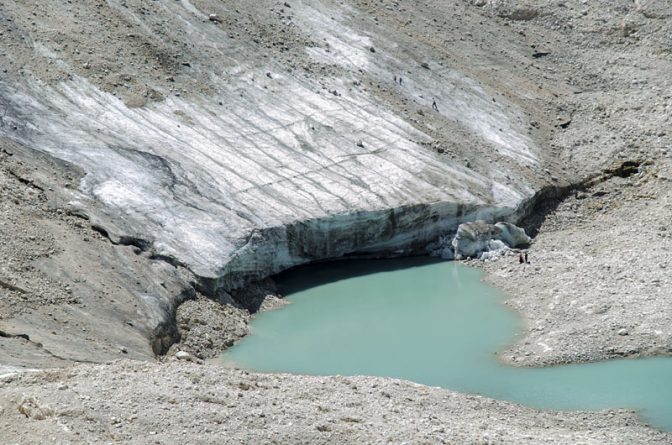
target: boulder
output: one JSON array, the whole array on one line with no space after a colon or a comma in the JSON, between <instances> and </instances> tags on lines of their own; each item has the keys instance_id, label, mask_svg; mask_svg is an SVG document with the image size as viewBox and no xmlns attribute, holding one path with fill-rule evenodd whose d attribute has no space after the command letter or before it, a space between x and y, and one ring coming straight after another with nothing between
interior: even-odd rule
<instances>
[{"instance_id":1,"label":"boulder","mask_svg":"<svg viewBox=\"0 0 672 445\"><path fill-rule=\"evenodd\" d=\"M175 357L180 360L193 361L193 356L187 352L185 351L178 351L177 353L176 351Z\"/></svg>"}]
</instances>

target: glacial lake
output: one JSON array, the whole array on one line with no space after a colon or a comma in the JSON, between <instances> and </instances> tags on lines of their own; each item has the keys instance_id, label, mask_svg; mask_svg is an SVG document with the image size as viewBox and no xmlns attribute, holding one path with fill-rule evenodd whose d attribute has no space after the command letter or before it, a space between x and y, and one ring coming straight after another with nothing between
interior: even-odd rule
<instances>
[{"instance_id":1,"label":"glacial lake","mask_svg":"<svg viewBox=\"0 0 672 445\"><path fill-rule=\"evenodd\" d=\"M291 304L277 310L261 313L251 322L251 334L221 356L224 365L254 370L319 375L363 375L395 377L433 386L510 401L536 408L559 410L595 410L611 408L637 409L646 422L662 430L672 431L672 358L626 359L544 368L515 368L500 363L495 354L513 342L520 331L521 322L517 314L502 304L503 294L481 281L481 271L452 262L439 262L424 257L390 260L331 262L295 269L280 275L278 283Z\"/></svg>"}]
</instances>

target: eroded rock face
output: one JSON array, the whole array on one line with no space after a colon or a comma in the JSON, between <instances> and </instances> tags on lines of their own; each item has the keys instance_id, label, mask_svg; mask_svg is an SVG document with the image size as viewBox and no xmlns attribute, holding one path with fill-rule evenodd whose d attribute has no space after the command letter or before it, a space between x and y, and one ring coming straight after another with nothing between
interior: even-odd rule
<instances>
[{"instance_id":1,"label":"eroded rock face","mask_svg":"<svg viewBox=\"0 0 672 445\"><path fill-rule=\"evenodd\" d=\"M60 7L36 18L39 28L22 21L23 6L15 5L6 12L19 16L13 33L34 35L30 44L19 39L7 47L18 56L28 51L44 65L25 60L28 76L9 75L0 82L3 117L0 136L76 165L86 173L70 197L69 208L87 215L116 242L138 245L155 255L186 266L202 279L202 288L213 294L219 288L234 289L263 276L309 261L355 253L401 253L419 249L463 222L481 218L491 222L516 218L517 207L546 180L542 170L544 156L528 130L526 111L515 99L515 81L495 88L483 84L475 74L442 62L444 49L418 42L387 27L371 28L360 11L325 2L300 2L287 11L294 26L286 27L287 16L258 14L260 6L231 4L233 10L166 0L145 8L138 4L109 2L109 20L133 31L134 38L163 44L169 37L182 43L183 51L146 72L107 74L102 82L101 61L85 61L39 32L72 8L85 15L88 3ZM233 32L275 28L269 24L283 27L283 59L272 58L262 38L236 39ZM60 79L41 69L45 65L56 65L70 74ZM235 14L248 14L254 25L243 26ZM134 87L126 91L121 86L134 85L143 80L143 92ZM90 32L73 25L63 33ZM214 13L221 21L207 20Z\"/></svg>"}]
</instances>

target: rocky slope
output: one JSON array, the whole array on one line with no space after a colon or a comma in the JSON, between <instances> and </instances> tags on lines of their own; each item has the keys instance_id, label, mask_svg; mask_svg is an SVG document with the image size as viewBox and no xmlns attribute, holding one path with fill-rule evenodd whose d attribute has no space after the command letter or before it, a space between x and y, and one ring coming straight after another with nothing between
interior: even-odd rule
<instances>
[{"instance_id":1,"label":"rocky slope","mask_svg":"<svg viewBox=\"0 0 672 445\"><path fill-rule=\"evenodd\" d=\"M176 340L177 334L173 321L175 305L194 294L189 273L164 262L150 259L137 248L130 246L113 246L84 219L68 214L63 208L63 198L53 189L70 187L79 174L67 166L14 145L4 144L0 156L0 202L2 208L0 230L0 250L3 260L0 266L0 366L46 367L75 362L103 362L115 357L149 359L164 351Z\"/></svg>"},{"instance_id":2,"label":"rocky slope","mask_svg":"<svg viewBox=\"0 0 672 445\"><path fill-rule=\"evenodd\" d=\"M527 332L521 341L502 355L505 360L524 365L546 365L624 357L672 355L672 306L669 289L671 281L667 270L672 262L672 241L669 234L669 222L672 215L672 163L662 159L648 165L643 165L631 176L624 178L617 176L574 192L549 215L529 252L531 265L518 265L517 257L483 265L490 273L488 281L510 294L509 304L526 317Z\"/></svg>"},{"instance_id":3,"label":"rocky slope","mask_svg":"<svg viewBox=\"0 0 672 445\"><path fill-rule=\"evenodd\" d=\"M515 259L508 263L485 264L490 282L506 291L510 297L509 304L524 316L528 328L520 341L501 356L508 362L525 365L544 365L622 357L668 355L672 354L672 306L668 292L669 275L666 271L670 261L669 221L671 216L670 193L672 138L668 131L672 107L671 78L663 73L672 68L671 11L667 2L637 1L630 2L565 2L555 7L550 3L488 2L482 6L487 15L506 17L526 8L537 13L530 21L512 21L511 26L529 36L531 32L547 32L547 42L536 50L549 53L542 58L545 77L561 75L574 90L573 94L558 98L557 107L566 113L552 137L551 144L562 147L558 154L566 165L584 165L592 169L591 179L572 188L564 200L550 199L542 202L527 223L528 232L541 229L531 250L531 265L520 268ZM613 152L609 162L598 161L600 153ZM567 43L566 52L557 50Z\"/></svg>"}]
</instances>

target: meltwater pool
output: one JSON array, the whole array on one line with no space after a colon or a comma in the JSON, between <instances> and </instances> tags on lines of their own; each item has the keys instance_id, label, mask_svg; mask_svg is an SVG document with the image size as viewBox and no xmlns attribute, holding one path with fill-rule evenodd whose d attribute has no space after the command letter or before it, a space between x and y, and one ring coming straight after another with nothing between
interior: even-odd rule
<instances>
[{"instance_id":1,"label":"meltwater pool","mask_svg":"<svg viewBox=\"0 0 672 445\"><path fill-rule=\"evenodd\" d=\"M672 358L627 359L545 368L519 368L507 366L497 360L496 353L514 341L522 323L515 313L502 304L503 297L497 290L481 282L481 271L452 262L439 262L424 257L390 260L364 260L324 263L292 270L282 275L278 281L283 292L292 304L276 310L259 314L251 324L251 334L224 354L220 359L227 365L256 370L322 375L367 375L395 377L467 393L477 394L539 408L562 410L593 410L611 408L629 408L638 410L645 421L658 428L672 432Z\"/></svg>"}]
</instances>

